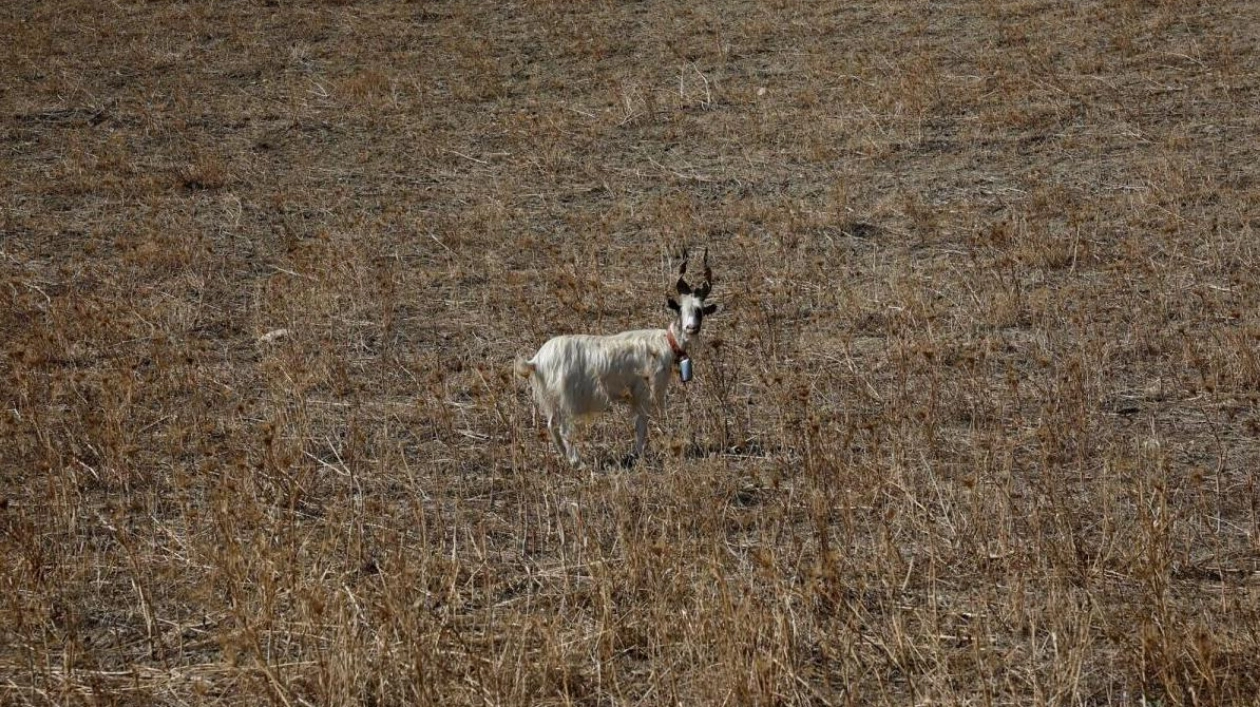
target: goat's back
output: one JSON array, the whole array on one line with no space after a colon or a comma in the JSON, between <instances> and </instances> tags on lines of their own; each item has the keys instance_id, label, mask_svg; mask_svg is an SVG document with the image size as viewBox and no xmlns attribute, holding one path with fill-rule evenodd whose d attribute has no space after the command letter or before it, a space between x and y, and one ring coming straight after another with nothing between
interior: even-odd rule
<instances>
[{"instance_id":1,"label":"goat's back","mask_svg":"<svg viewBox=\"0 0 1260 707\"><path fill-rule=\"evenodd\" d=\"M591 415L607 410L613 402L621 400L643 403L663 371L667 380L669 362L662 348L668 349L663 330L636 330L608 336L588 335L564 335L555 337L546 342L526 365L532 368L530 378L537 403L549 414L560 412L573 416Z\"/></svg>"}]
</instances>

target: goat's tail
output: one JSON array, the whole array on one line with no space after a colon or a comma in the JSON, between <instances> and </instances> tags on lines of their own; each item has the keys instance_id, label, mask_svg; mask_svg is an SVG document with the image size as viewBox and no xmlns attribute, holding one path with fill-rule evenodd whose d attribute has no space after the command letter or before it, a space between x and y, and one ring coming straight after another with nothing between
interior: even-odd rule
<instances>
[{"instance_id":1,"label":"goat's tail","mask_svg":"<svg viewBox=\"0 0 1260 707\"><path fill-rule=\"evenodd\" d=\"M533 361L527 360L523 358L517 358L514 364L514 370L517 376L524 378L528 378L536 372L536 365Z\"/></svg>"}]
</instances>

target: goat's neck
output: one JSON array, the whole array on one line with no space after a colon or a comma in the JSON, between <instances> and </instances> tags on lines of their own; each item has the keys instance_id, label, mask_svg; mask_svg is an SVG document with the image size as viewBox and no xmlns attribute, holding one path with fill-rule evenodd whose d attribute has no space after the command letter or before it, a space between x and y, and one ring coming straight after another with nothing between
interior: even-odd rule
<instances>
[{"instance_id":1,"label":"goat's neck","mask_svg":"<svg viewBox=\"0 0 1260 707\"><path fill-rule=\"evenodd\" d=\"M679 357L678 352L674 352L677 358L689 356L689 347L691 343L699 338L698 335L690 335L674 321L669 324L667 331L677 343L678 349L683 353Z\"/></svg>"}]
</instances>

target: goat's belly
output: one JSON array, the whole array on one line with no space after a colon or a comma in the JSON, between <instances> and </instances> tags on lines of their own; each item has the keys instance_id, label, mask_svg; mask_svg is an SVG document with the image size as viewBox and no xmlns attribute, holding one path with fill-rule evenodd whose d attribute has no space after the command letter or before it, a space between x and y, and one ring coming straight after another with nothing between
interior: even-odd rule
<instances>
[{"instance_id":1,"label":"goat's belly","mask_svg":"<svg viewBox=\"0 0 1260 707\"><path fill-rule=\"evenodd\" d=\"M579 410L573 410L574 416L581 419L588 420L599 416L608 410L610 406L606 405L588 405Z\"/></svg>"},{"instance_id":2,"label":"goat's belly","mask_svg":"<svg viewBox=\"0 0 1260 707\"><path fill-rule=\"evenodd\" d=\"M629 386L616 391L606 389L600 394L582 400L574 408L573 413L578 416L585 417L592 417L608 411L616 405L634 406L636 399L635 390Z\"/></svg>"},{"instance_id":3,"label":"goat's belly","mask_svg":"<svg viewBox=\"0 0 1260 707\"><path fill-rule=\"evenodd\" d=\"M606 411L610 408L613 401L602 395L594 396L578 401L572 407L572 413L577 416L582 417L589 417L598 415Z\"/></svg>"}]
</instances>

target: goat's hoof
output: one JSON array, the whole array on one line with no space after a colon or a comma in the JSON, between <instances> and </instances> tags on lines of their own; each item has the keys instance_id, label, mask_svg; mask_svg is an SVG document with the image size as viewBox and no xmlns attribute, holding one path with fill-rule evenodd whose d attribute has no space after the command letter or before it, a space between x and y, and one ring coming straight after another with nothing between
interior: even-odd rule
<instances>
[{"instance_id":1,"label":"goat's hoof","mask_svg":"<svg viewBox=\"0 0 1260 707\"><path fill-rule=\"evenodd\" d=\"M641 455L634 453L629 453L621 459L620 466L624 469L628 469L634 467L637 463Z\"/></svg>"}]
</instances>

